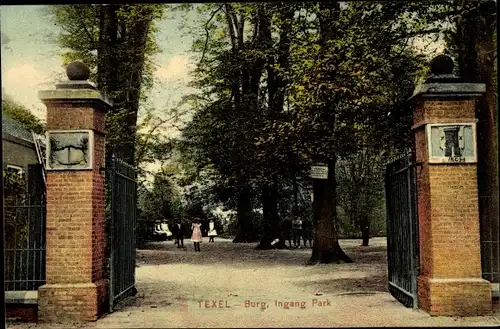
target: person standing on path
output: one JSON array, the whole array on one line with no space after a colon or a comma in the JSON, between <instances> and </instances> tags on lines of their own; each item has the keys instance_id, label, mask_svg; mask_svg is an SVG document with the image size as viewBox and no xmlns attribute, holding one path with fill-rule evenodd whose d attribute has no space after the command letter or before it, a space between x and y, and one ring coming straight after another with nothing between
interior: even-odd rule
<instances>
[{"instance_id":1,"label":"person standing on path","mask_svg":"<svg viewBox=\"0 0 500 329\"><path fill-rule=\"evenodd\" d=\"M302 229L303 229L302 235L304 242L304 247L307 247L307 241L309 241L309 245L312 249L313 231L313 225L311 220L307 219L303 221Z\"/></svg>"},{"instance_id":2,"label":"person standing on path","mask_svg":"<svg viewBox=\"0 0 500 329\"><path fill-rule=\"evenodd\" d=\"M185 231L185 227L179 219L172 227L173 233L175 236L175 244L177 244L177 248L184 248L183 240L184 238Z\"/></svg>"},{"instance_id":3,"label":"person standing on path","mask_svg":"<svg viewBox=\"0 0 500 329\"><path fill-rule=\"evenodd\" d=\"M289 243L289 247L291 250L292 246L292 222L289 218L285 218L282 222L282 231L283 237L285 241L285 246L287 240Z\"/></svg>"},{"instance_id":4,"label":"person standing on path","mask_svg":"<svg viewBox=\"0 0 500 329\"><path fill-rule=\"evenodd\" d=\"M292 229L294 245L295 247L300 248L301 241L302 235L302 220L297 216L292 222Z\"/></svg>"},{"instance_id":5,"label":"person standing on path","mask_svg":"<svg viewBox=\"0 0 500 329\"><path fill-rule=\"evenodd\" d=\"M193 230L192 234L191 239L194 244L195 251L200 251L200 244L202 241L201 223L200 223L198 219L194 219L194 221L192 225L192 230Z\"/></svg>"},{"instance_id":6,"label":"person standing on path","mask_svg":"<svg viewBox=\"0 0 500 329\"><path fill-rule=\"evenodd\" d=\"M208 234L209 238L209 242L214 242L214 237L217 236L217 231L215 229L215 225L213 220L210 220L209 225L209 229Z\"/></svg>"}]
</instances>

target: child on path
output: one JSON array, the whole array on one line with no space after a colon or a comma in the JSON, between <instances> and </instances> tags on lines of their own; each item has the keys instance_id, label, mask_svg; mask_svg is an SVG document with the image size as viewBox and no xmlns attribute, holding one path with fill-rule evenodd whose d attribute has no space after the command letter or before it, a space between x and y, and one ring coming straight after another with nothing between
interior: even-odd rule
<instances>
[{"instance_id":1,"label":"child on path","mask_svg":"<svg viewBox=\"0 0 500 329\"><path fill-rule=\"evenodd\" d=\"M209 223L209 229L208 234L209 238L209 242L214 242L214 237L217 236L217 231L215 229L215 225L213 220L212 219Z\"/></svg>"},{"instance_id":2,"label":"child on path","mask_svg":"<svg viewBox=\"0 0 500 329\"><path fill-rule=\"evenodd\" d=\"M194 219L194 221L192 225L192 230L193 230L191 239L194 244L194 249L199 252L200 250L200 244L202 241L201 224L198 219Z\"/></svg>"}]
</instances>

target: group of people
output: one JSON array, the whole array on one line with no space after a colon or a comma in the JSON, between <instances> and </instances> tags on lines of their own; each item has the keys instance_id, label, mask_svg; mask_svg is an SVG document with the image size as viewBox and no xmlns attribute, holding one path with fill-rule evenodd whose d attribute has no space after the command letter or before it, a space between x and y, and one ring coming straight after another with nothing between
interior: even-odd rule
<instances>
[{"instance_id":1,"label":"group of people","mask_svg":"<svg viewBox=\"0 0 500 329\"><path fill-rule=\"evenodd\" d=\"M307 242L309 242L309 247L312 247L313 235L313 226L311 220L303 220L296 216L293 220L287 219L283 220L282 230L285 242L288 240L290 249L292 246L292 240L294 248L301 248L301 240L303 240L304 247L307 247ZM202 225L201 219L195 218L191 225L192 234L191 235L191 240L193 243L195 252L200 252L200 244L203 242ZM177 248L184 248L184 237L186 233L186 226L180 221L176 221L171 228L171 231L174 237ZM209 238L209 242L215 242L214 238L218 235L213 220L210 220L207 235Z\"/></svg>"},{"instance_id":2,"label":"group of people","mask_svg":"<svg viewBox=\"0 0 500 329\"><path fill-rule=\"evenodd\" d=\"M307 247L307 242L309 242L309 247L312 247L313 235L313 226L311 220L303 220L296 216L293 220L289 219L284 219L282 229L285 241L285 243L288 239L290 249L292 246L292 241L295 248L301 248L301 240L303 240L304 247Z\"/></svg>"},{"instance_id":3,"label":"group of people","mask_svg":"<svg viewBox=\"0 0 500 329\"><path fill-rule=\"evenodd\" d=\"M203 243L202 226L201 219L195 218L191 226L192 233L191 236L191 240L193 243L195 252L200 252L200 243ZM177 246L177 248L184 248L184 236L186 232L186 228L181 221L177 221L172 228L172 232L175 238L175 243ZM215 242L214 238L217 236L217 233L213 219L209 223L209 227L207 233L209 238L209 242Z\"/></svg>"}]
</instances>

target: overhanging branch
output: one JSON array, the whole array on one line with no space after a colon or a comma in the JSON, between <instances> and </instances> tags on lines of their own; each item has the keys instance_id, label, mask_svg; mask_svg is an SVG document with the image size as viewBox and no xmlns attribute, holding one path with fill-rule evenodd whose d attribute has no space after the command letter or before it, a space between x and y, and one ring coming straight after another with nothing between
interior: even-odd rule
<instances>
[{"instance_id":1,"label":"overhanging branch","mask_svg":"<svg viewBox=\"0 0 500 329\"><path fill-rule=\"evenodd\" d=\"M218 12L223 8L223 4L221 4L212 14L208 21L206 22L205 27L206 34L206 38L203 50L201 60L200 58L200 63L202 63L204 59L208 44L209 38L209 34L208 25L215 16L217 12Z\"/></svg>"}]
</instances>

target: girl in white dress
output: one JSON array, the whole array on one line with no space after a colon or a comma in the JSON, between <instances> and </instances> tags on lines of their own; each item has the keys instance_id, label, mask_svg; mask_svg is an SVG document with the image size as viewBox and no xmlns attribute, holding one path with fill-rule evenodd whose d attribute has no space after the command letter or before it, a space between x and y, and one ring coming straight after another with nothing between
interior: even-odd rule
<instances>
[{"instance_id":1,"label":"girl in white dress","mask_svg":"<svg viewBox=\"0 0 500 329\"><path fill-rule=\"evenodd\" d=\"M209 223L209 229L208 234L209 238L209 242L214 242L214 237L217 236L217 233L215 229L215 225L213 220L212 219Z\"/></svg>"}]
</instances>

